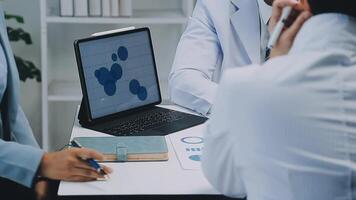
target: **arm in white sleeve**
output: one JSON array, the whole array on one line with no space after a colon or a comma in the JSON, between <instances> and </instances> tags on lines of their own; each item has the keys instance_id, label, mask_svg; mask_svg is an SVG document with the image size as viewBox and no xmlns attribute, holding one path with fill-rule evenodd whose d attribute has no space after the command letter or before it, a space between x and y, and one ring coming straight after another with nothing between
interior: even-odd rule
<instances>
[{"instance_id":1,"label":"arm in white sleeve","mask_svg":"<svg viewBox=\"0 0 356 200\"><path fill-rule=\"evenodd\" d=\"M348 166L347 146L352 140L348 141L343 120L342 105L338 94L324 90L316 91L317 87L306 82L298 84L293 80L280 82L273 78L282 73L274 73L270 76L257 76L255 71L249 75L254 74L254 79L246 76L246 81L241 81L240 75L247 71L243 70L235 73L230 72L223 77L205 136L205 145L202 163L204 172L211 184L224 194L233 197L241 197L245 195L250 199L337 199L348 193L352 189L347 185L350 177Z\"/></svg>"},{"instance_id":2,"label":"arm in white sleeve","mask_svg":"<svg viewBox=\"0 0 356 200\"><path fill-rule=\"evenodd\" d=\"M230 112L230 106L229 108L231 94L225 86L228 85L228 81L223 81L219 87L211 118L208 122L205 134L204 149L202 163L203 170L205 175L211 184L221 193L228 196L242 198L246 196L244 185L242 179L239 165L240 161L235 152L239 151L239 147L235 145L234 134L235 132L231 129L234 119L234 114Z\"/></svg>"},{"instance_id":3,"label":"arm in white sleeve","mask_svg":"<svg viewBox=\"0 0 356 200\"><path fill-rule=\"evenodd\" d=\"M184 33L178 46L173 66L172 71L169 77L169 83L171 95L171 99L174 103L193 110L204 115L207 115L211 108L212 103L215 97L217 85L213 80L213 75L216 69L221 63L222 56L220 44L210 15L204 0L199 0L185 32Z\"/></svg>"},{"instance_id":4,"label":"arm in white sleeve","mask_svg":"<svg viewBox=\"0 0 356 200\"><path fill-rule=\"evenodd\" d=\"M217 190L226 195L233 197L241 198L246 196L246 192L244 184L242 180L242 158L240 157L241 149L237 144L238 134L244 134L236 131L233 127L237 124L236 117L243 117L247 114L242 110L233 110L232 107L236 107L237 100L243 101L247 94L249 94L249 88L243 84L249 81L259 73L261 66L259 65L253 65L242 69L238 68L226 71L219 86L211 117L207 124L207 128L205 134L205 138L204 151L202 163L204 173L210 182ZM236 91L236 84L238 84L241 91ZM245 107L245 105L237 105L240 106Z\"/></svg>"}]
</instances>

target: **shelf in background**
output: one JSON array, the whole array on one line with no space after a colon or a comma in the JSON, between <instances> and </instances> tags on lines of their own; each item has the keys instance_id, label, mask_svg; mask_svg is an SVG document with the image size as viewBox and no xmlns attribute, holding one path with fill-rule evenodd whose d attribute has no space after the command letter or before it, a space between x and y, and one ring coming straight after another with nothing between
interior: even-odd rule
<instances>
[{"instance_id":1,"label":"shelf in background","mask_svg":"<svg viewBox=\"0 0 356 200\"><path fill-rule=\"evenodd\" d=\"M131 17L116 17L118 18L110 17L71 17L49 16L46 19L47 23L61 23L84 24L186 24L188 19L181 10L148 10L150 11L142 10L134 10L134 15Z\"/></svg>"},{"instance_id":2,"label":"shelf in background","mask_svg":"<svg viewBox=\"0 0 356 200\"><path fill-rule=\"evenodd\" d=\"M48 100L54 102L80 102L82 98L82 95L80 87L80 83L78 81L74 81L54 80L56 81L51 81L48 88Z\"/></svg>"}]
</instances>

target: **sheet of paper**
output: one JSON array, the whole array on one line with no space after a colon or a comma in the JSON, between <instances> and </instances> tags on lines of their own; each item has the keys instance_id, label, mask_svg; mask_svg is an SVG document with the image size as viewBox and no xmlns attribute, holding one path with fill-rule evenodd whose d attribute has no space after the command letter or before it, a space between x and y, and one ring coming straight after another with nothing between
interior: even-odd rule
<instances>
[{"instance_id":1,"label":"sheet of paper","mask_svg":"<svg viewBox=\"0 0 356 200\"><path fill-rule=\"evenodd\" d=\"M201 158L203 147L204 141L203 137L204 125L200 125L192 128L187 131L182 131L178 133L180 134L173 134L169 136L174 149L181 166L184 170L201 170Z\"/></svg>"},{"instance_id":2,"label":"sheet of paper","mask_svg":"<svg viewBox=\"0 0 356 200\"><path fill-rule=\"evenodd\" d=\"M200 194L219 194L210 184L205 178L202 171L182 170L178 162L172 158L171 162L148 162L126 163L103 163L114 170L109 179L105 181L79 182L66 182L62 181L59 187L58 194L60 196L93 195L164 195L187 194L191 195Z\"/></svg>"}]
</instances>

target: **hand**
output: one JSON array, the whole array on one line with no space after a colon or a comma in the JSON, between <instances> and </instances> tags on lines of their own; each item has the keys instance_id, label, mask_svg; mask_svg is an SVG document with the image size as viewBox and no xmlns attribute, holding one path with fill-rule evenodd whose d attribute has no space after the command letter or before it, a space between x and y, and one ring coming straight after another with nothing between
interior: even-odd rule
<instances>
[{"instance_id":1,"label":"hand","mask_svg":"<svg viewBox=\"0 0 356 200\"><path fill-rule=\"evenodd\" d=\"M272 14L269 25L269 29L270 33L272 33L280 18L282 13L283 8L289 6L294 8L298 12L294 12L289 20L292 20L291 25L285 28L282 33L277 43L271 52L270 57L271 58L288 54L292 46L297 35L301 28L304 24L312 15L310 11L302 9L305 7L300 6L298 1L294 0L275 0L273 4L273 9Z\"/></svg>"},{"instance_id":2,"label":"hand","mask_svg":"<svg viewBox=\"0 0 356 200\"><path fill-rule=\"evenodd\" d=\"M50 153L45 153L42 159L40 166L40 175L47 178L55 180L74 181L90 181L95 180L98 178L103 178L103 176L96 171L93 167L89 166L85 159L92 158L99 161L105 157L101 154L93 150L82 148L73 148L58 152ZM112 169L106 166L102 166L104 171L107 173L111 173Z\"/></svg>"}]
</instances>

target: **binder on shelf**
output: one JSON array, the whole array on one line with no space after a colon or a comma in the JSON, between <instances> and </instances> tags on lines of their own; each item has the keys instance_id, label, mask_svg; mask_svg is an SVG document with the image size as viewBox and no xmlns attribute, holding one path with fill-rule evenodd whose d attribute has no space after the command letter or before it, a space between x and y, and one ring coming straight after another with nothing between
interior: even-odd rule
<instances>
[{"instance_id":1,"label":"binder on shelf","mask_svg":"<svg viewBox=\"0 0 356 200\"><path fill-rule=\"evenodd\" d=\"M74 4L73 0L60 0L60 16L66 17L70 16L71 18L74 14L74 7L73 2Z\"/></svg>"},{"instance_id":2,"label":"binder on shelf","mask_svg":"<svg viewBox=\"0 0 356 200\"><path fill-rule=\"evenodd\" d=\"M101 7L102 6L101 4L101 0L89 0L89 16L101 16L101 9L102 11Z\"/></svg>"},{"instance_id":3,"label":"binder on shelf","mask_svg":"<svg viewBox=\"0 0 356 200\"><path fill-rule=\"evenodd\" d=\"M110 6L111 8L110 2L111 4L111 0L102 0L102 16L106 17L110 17L111 15L111 10Z\"/></svg>"},{"instance_id":4,"label":"binder on shelf","mask_svg":"<svg viewBox=\"0 0 356 200\"><path fill-rule=\"evenodd\" d=\"M88 16L88 0L74 0L74 16L76 16L81 17Z\"/></svg>"},{"instance_id":5,"label":"binder on shelf","mask_svg":"<svg viewBox=\"0 0 356 200\"><path fill-rule=\"evenodd\" d=\"M119 17L119 0L111 0L111 16L114 17Z\"/></svg>"},{"instance_id":6,"label":"binder on shelf","mask_svg":"<svg viewBox=\"0 0 356 200\"><path fill-rule=\"evenodd\" d=\"M129 17L133 16L132 15L133 10L132 5L132 0L120 0L120 4L119 8L120 8L119 10L120 16Z\"/></svg>"}]
</instances>

